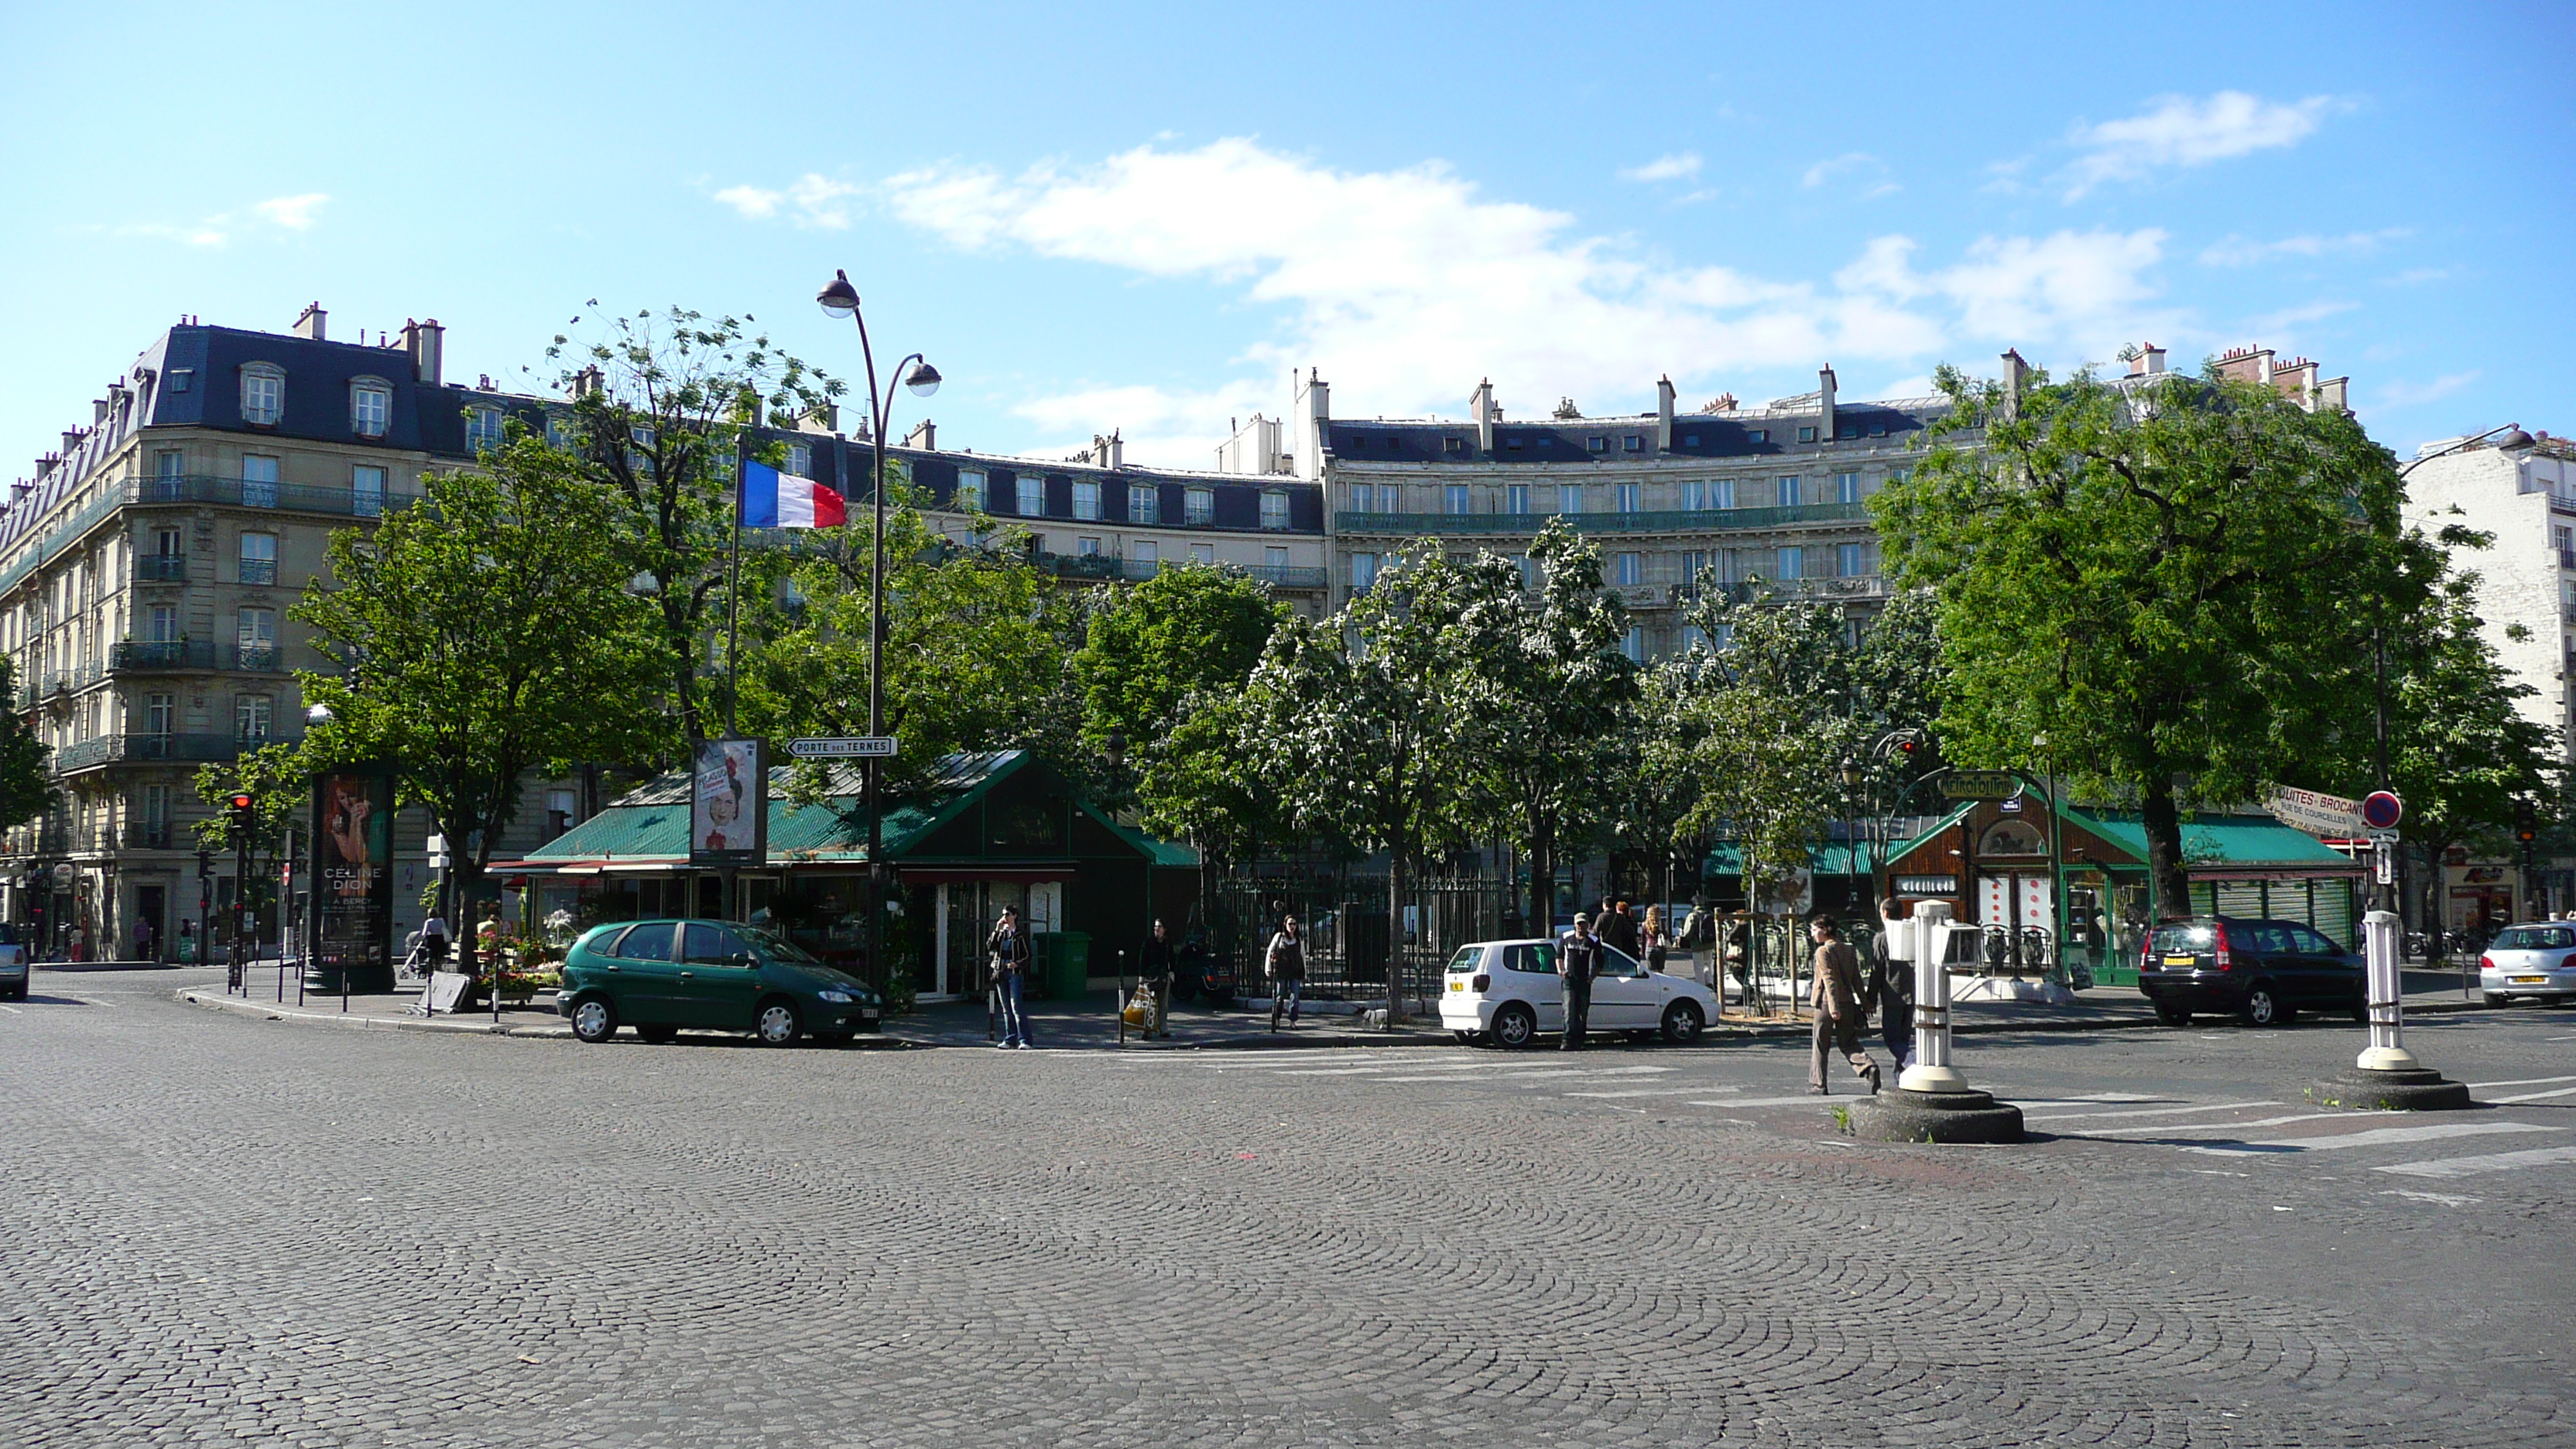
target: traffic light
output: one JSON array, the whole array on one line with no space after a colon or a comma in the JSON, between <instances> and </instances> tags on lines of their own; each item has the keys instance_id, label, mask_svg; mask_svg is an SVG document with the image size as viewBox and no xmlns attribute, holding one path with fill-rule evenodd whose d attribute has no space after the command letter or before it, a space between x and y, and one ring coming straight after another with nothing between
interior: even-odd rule
<instances>
[{"instance_id":1,"label":"traffic light","mask_svg":"<svg viewBox=\"0 0 2576 1449\"><path fill-rule=\"evenodd\" d=\"M256 800L249 792L236 791L228 797L226 806L228 830L237 841L247 842L253 834L256 815Z\"/></svg>"},{"instance_id":2,"label":"traffic light","mask_svg":"<svg viewBox=\"0 0 2576 1449\"><path fill-rule=\"evenodd\" d=\"M2517 804L2515 816L2515 837L2522 845L2529 846L2536 840L2536 810L2531 804L2526 802Z\"/></svg>"}]
</instances>

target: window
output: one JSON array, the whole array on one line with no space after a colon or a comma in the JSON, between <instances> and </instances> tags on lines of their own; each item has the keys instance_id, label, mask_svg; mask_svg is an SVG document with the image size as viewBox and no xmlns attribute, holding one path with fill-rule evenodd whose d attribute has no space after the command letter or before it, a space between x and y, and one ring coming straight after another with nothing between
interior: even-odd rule
<instances>
[{"instance_id":1,"label":"window","mask_svg":"<svg viewBox=\"0 0 2576 1449\"><path fill-rule=\"evenodd\" d=\"M244 607L238 613L238 661L241 668L262 670L276 667L277 610L264 607Z\"/></svg>"},{"instance_id":2,"label":"window","mask_svg":"<svg viewBox=\"0 0 2576 1449\"><path fill-rule=\"evenodd\" d=\"M1350 584L1354 591L1363 591L1372 586L1377 572L1379 556L1373 552L1355 552L1350 555Z\"/></svg>"},{"instance_id":3,"label":"window","mask_svg":"<svg viewBox=\"0 0 2576 1449\"><path fill-rule=\"evenodd\" d=\"M1443 438L1444 453L1451 454L1463 454L1467 451L1464 439L1452 436Z\"/></svg>"},{"instance_id":4,"label":"window","mask_svg":"<svg viewBox=\"0 0 2576 1449\"><path fill-rule=\"evenodd\" d=\"M960 470L953 498L954 506L961 511L982 512L987 510L986 476L983 472L974 470Z\"/></svg>"},{"instance_id":5,"label":"window","mask_svg":"<svg viewBox=\"0 0 2576 1449\"><path fill-rule=\"evenodd\" d=\"M740 964L743 957L754 954L744 938L726 927L700 922L690 922L685 925L682 964L727 966Z\"/></svg>"},{"instance_id":6,"label":"window","mask_svg":"<svg viewBox=\"0 0 2576 1449\"><path fill-rule=\"evenodd\" d=\"M1710 635L1696 624L1685 624L1681 631L1681 645L1685 653L1710 651L1711 647Z\"/></svg>"},{"instance_id":7,"label":"window","mask_svg":"<svg viewBox=\"0 0 2576 1449\"><path fill-rule=\"evenodd\" d=\"M1710 567L1711 555L1706 551L1684 551L1678 555L1681 578L1685 584L1696 585L1702 583L1702 576Z\"/></svg>"},{"instance_id":8,"label":"window","mask_svg":"<svg viewBox=\"0 0 2576 1449\"><path fill-rule=\"evenodd\" d=\"M503 413L497 407L477 406L467 410L467 439L469 450L477 454L497 451L504 445Z\"/></svg>"},{"instance_id":9,"label":"window","mask_svg":"<svg viewBox=\"0 0 2576 1449\"><path fill-rule=\"evenodd\" d=\"M1695 448L1700 446L1700 436L1696 434L1684 434L1681 439L1683 447Z\"/></svg>"},{"instance_id":10,"label":"window","mask_svg":"<svg viewBox=\"0 0 2576 1449\"><path fill-rule=\"evenodd\" d=\"M1643 451L1643 440L1642 435L1631 434L1624 437L1624 451L1634 453Z\"/></svg>"},{"instance_id":11,"label":"window","mask_svg":"<svg viewBox=\"0 0 2576 1449\"><path fill-rule=\"evenodd\" d=\"M1862 502L1859 474L1855 473L1834 474L1834 501L1847 504Z\"/></svg>"},{"instance_id":12,"label":"window","mask_svg":"<svg viewBox=\"0 0 2576 1449\"><path fill-rule=\"evenodd\" d=\"M1022 517L1039 517L1045 514L1045 484L1043 478L1023 475L1016 478L1017 510Z\"/></svg>"},{"instance_id":13,"label":"window","mask_svg":"<svg viewBox=\"0 0 2576 1449\"><path fill-rule=\"evenodd\" d=\"M149 735L165 737L172 733L175 716L175 696L168 693L154 693L146 696L144 715L144 732Z\"/></svg>"},{"instance_id":14,"label":"window","mask_svg":"<svg viewBox=\"0 0 2576 1449\"><path fill-rule=\"evenodd\" d=\"M1811 443L1817 441L1817 428L1813 426L1800 426L1797 431L1798 435L1797 440L1802 443Z\"/></svg>"},{"instance_id":15,"label":"window","mask_svg":"<svg viewBox=\"0 0 2576 1449\"><path fill-rule=\"evenodd\" d=\"M1748 429L1747 434L1747 441L1754 444L1767 443L1767 429Z\"/></svg>"},{"instance_id":16,"label":"window","mask_svg":"<svg viewBox=\"0 0 2576 1449\"><path fill-rule=\"evenodd\" d=\"M1184 500L1185 504L1184 521L1186 525L1201 526L1213 524L1215 494L1212 488L1193 487L1185 490Z\"/></svg>"},{"instance_id":17,"label":"window","mask_svg":"<svg viewBox=\"0 0 2576 1449\"><path fill-rule=\"evenodd\" d=\"M1643 584L1643 554L1633 551L1623 551L1615 554L1614 571L1614 582L1623 588Z\"/></svg>"},{"instance_id":18,"label":"window","mask_svg":"<svg viewBox=\"0 0 2576 1449\"><path fill-rule=\"evenodd\" d=\"M1464 484L1451 484L1444 487L1444 512L1453 516L1471 513L1470 487Z\"/></svg>"},{"instance_id":19,"label":"window","mask_svg":"<svg viewBox=\"0 0 2576 1449\"><path fill-rule=\"evenodd\" d=\"M1159 488L1153 485L1130 484L1127 491L1128 521L1141 524L1154 524L1159 522Z\"/></svg>"},{"instance_id":20,"label":"window","mask_svg":"<svg viewBox=\"0 0 2576 1449\"><path fill-rule=\"evenodd\" d=\"M146 835L152 848L166 848L171 816L172 788L166 784L153 784L144 786L142 805L143 824Z\"/></svg>"},{"instance_id":21,"label":"window","mask_svg":"<svg viewBox=\"0 0 2576 1449\"><path fill-rule=\"evenodd\" d=\"M1866 545L1859 543L1846 543L1837 546L1837 573L1844 577L1860 577L1875 571L1869 567Z\"/></svg>"},{"instance_id":22,"label":"window","mask_svg":"<svg viewBox=\"0 0 2576 1449\"><path fill-rule=\"evenodd\" d=\"M274 533L244 532L239 539L239 581L245 584L272 585L277 582L278 538Z\"/></svg>"},{"instance_id":23,"label":"window","mask_svg":"<svg viewBox=\"0 0 2576 1449\"><path fill-rule=\"evenodd\" d=\"M1353 483L1347 487L1348 504L1351 511L1363 513L1375 512L1378 508L1378 490L1375 485L1364 483Z\"/></svg>"},{"instance_id":24,"label":"window","mask_svg":"<svg viewBox=\"0 0 2576 1449\"><path fill-rule=\"evenodd\" d=\"M1076 479L1072 485L1072 512L1075 519L1095 521L1101 518L1101 493L1099 481L1090 479Z\"/></svg>"},{"instance_id":25,"label":"window","mask_svg":"<svg viewBox=\"0 0 2576 1449\"><path fill-rule=\"evenodd\" d=\"M1587 445L1589 450L1596 453L1607 451L1608 441L1605 436L1594 435L1587 438Z\"/></svg>"},{"instance_id":26,"label":"window","mask_svg":"<svg viewBox=\"0 0 2576 1449\"><path fill-rule=\"evenodd\" d=\"M547 802L547 823L549 839L561 836L572 828L577 811L577 793L567 788L548 791Z\"/></svg>"},{"instance_id":27,"label":"window","mask_svg":"<svg viewBox=\"0 0 2576 1449\"><path fill-rule=\"evenodd\" d=\"M278 504L280 470L279 459L272 456L246 455L242 460L241 491L243 505L259 507L274 507Z\"/></svg>"},{"instance_id":28,"label":"window","mask_svg":"<svg viewBox=\"0 0 2576 1449\"><path fill-rule=\"evenodd\" d=\"M1579 514L1582 510L1582 486L1577 484L1561 484L1558 488L1558 504L1557 511L1561 514Z\"/></svg>"},{"instance_id":29,"label":"window","mask_svg":"<svg viewBox=\"0 0 2576 1449\"><path fill-rule=\"evenodd\" d=\"M1645 642L1643 626L1631 626L1624 634L1621 641L1621 652L1633 662L1643 663L1645 656Z\"/></svg>"},{"instance_id":30,"label":"window","mask_svg":"<svg viewBox=\"0 0 2576 1449\"><path fill-rule=\"evenodd\" d=\"M1096 536L1085 536L1077 538L1077 556L1085 558L1097 558L1102 554L1101 539Z\"/></svg>"},{"instance_id":31,"label":"window","mask_svg":"<svg viewBox=\"0 0 2576 1449\"><path fill-rule=\"evenodd\" d=\"M1523 449L1525 441L1521 438L1516 436L1505 439L1505 449L1515 451Z\"/></svg>"},{"instance_id":32,"label":"window","mask_svg":"<svg viewBox=\"0 0 2576 1449\"><path fill-rule=\"evenodd\" d=\"M1618 511L1624 513L1634 513L1639 511L1641 506L1641 485L1634 483L1623 483L1616 485L1616 501Z\"/></svg>"},{"instance_id":33,"label":"window","mask_svg":"<svg viewBox=\"0 0 2576 1449\"><path fill-rule=\"evenodd\" d=\"M666 962L672 959L673 938L677 928L672 922L657 922L639 925L629 930L617 941L615 953L620 959Z\"/></svg>"},{"instance_id":34,"label":"window","mask_svg":"<svg viewBox=\"0 0 2576 1449\"><path fill-rule=\"evenodd\" d=\"M241 372L241 412L244 422L253 426L270 427L276 426L282 414L284 372L270 364L254 363L244 367Z\"/></svg>"},{"instance_id":35,"label":"window","mask_svg":"<svg viewBox=\"0 0 2576 1449\"><path fill-rule=\"evenodd\" d=\"M382 438L388 430L391 406L391 392L389 386L380 380L361 378L351 384L351 424L353 431L361 437Z\"/></svg>"},{"instance_id":36,"label":"window","mask_svg":"<svg viewBox=\"0 0 2576 1449\"><path fill-rule=\"evenodd\" d=\"M1190 549L1190 562L1195 566L1212 566L1215 562L1214 546L1210 544L1191 544Z\"/></svg>"},{"instance_id":37,"label":"window","mask_svg":"<svg viewBox=\"0 0 2576 1449\"><path fill-rule=\"evenodd\" d=\"M382 467L358 465L352 468L353 511L357 516L370 517L381 516L384 509L387 487L387 470Z\"/></svg>"},{"instance_id":38,"label":"window","mask_svg":"<svg viewBox=\"0 0 2576 1449\"><path fill-rule=\"evenodd\" d=\"M236 699L236 740L244 744L264 743L270 738L273 709L273 699L266 695L241 695Z\"/></svg>"},{"instance_id":39,"label":"window","mask_svg":"<svg viewBox=\"0 0 2576 1449\"><path fill-rule=\"evenodd\" d=\"M152 605L148 619L146 639L151 643L166 644L178 642L180 636L179 609L173 605Z\"/></svg>"},{"instance_id":40,"label":"window","mask_svg":"<svg viewBox=\"0 0 2576 1449\"><path fill-rule=\"evenodd\" d=\"M1777 485L1777 503L1782 506L1798 506L1802 501L1802 481L1800 477L1794 475L1779 477Z\"/></svg>"},{"instance_id":41,"label":"window","mask_svg":"<svg viewBox=\"0 0 2576 1449\"><path fill-rule=\"evenodd\" d=\"M1800 545L1778 548L1776 558L1776 577L1784 581L1804 578L1804 549Z\"/></svg>"},{"instance_id":42,"label":"window","mask_svg":"<svg viewBox=\"0 0 2576 1449\"><path fill-rule=\"evenodd\" d=\"M1130 557L1141 566L1144 574L1150 576L1159 569L1159 546L1157 540L1142 539L1131 542Z\"/></svg>"},{"instance_id":43,"label":"window","mask_svg":"<svg viewBox=\"0 0 2576 1449\"><path fill-rule=\"evenodd\" d=\"M790 476L808 478L812 477L812 447L808 444L791 442L786 445L783 472Z\"/></svg>"},{"instance_id":44,"label":"window","mask_svg":"<svg viewBox=\"0 0 2576 1449\"><path fill-rule=\"evenodd\" d=\"M166 480L176 480L184 475L184 454L176 450L165 450L154 454L155 477Z\"/></svg>"},{"instance_id":45,"label":"window","mask_svg":"<svg viewBox=\"0 0 2576 1449\"><path fill-rule=\"evenodd\" d=\"M1513 560L1518 569L1523 589L1527 591L1536 591L1541 585L1543 581L1538 563L1527 554L1514 556Z\"/></svg>"},{"instance_id":46,"label":"window","mask_svg":"<svg viewBox=\"0 0 2576 1449\"><path fill-rule=\"evenodd\" d=\"M1506 486L1506 499L1508 512L1514 515L1527 515L1530 510L1530 486L1525 484L1514 484Z\"/></svg>"},{"instance_id":47,"label":"window","mask_svg":"<svg viewBox=\"0 0 2576 1449\"><path fill-rule=\"evenodd\" d=\"M1277 571L1284 570L1290 566L1290 551L1285 547L1265 547L1265 568L1274 571L1274 578Z\"/></svg>"},{"instance_id":48,"label":"window","mask_svg":"<svg viewBox=\"0 0 2576 1449\"><path fill-rule=\"evenodd\" d=\"M1260 496L1260 527L1267 531L1286 531L1290 526L1289 494L1281 490L1265 490Z\"/></svg>"}]
</instances>

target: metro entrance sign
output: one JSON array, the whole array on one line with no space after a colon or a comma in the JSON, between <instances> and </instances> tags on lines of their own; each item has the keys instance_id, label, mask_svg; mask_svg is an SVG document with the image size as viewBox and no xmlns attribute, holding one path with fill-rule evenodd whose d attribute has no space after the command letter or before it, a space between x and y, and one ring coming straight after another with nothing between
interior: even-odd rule
<instances>
[{"instance_id":1,"label":"metro entrance sign","mask_svg":"<svg viewBox=\"0 0 2576 1449\"><path fill-rule=\"evenodd\" d=\"M789 740L788 753L799 759L849 759L894 758L898 752L898 741L894 736L865 736L861 737L802 737Z\"/></svg>"}]
</instances>

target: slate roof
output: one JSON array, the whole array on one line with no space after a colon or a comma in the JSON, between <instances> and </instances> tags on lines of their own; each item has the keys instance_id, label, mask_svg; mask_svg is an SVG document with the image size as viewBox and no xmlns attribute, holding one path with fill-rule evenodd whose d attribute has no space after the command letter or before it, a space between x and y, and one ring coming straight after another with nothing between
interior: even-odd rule
<instances>
[{"instance_id":1,"label":"slate roof","mask_svg":"<svg viewBox=\"0 0 2576 1449\"><path fill-rule=\"evenodd\" d=\"M2186 818L2181 833L2187 870L2300 870L2324 874L2361 872L2360 863L2268 815L2198 815ZM2126 852L2130 859L2122 864L2143 868L2149 851L2139 811L2096 810L2067 805L2059 811L2065 820ZM1901 859L1943 832L1954 829L1978 802L1965 802L1916 838L1891 847L1887 860Z\"/></svg>"}]
</instances>

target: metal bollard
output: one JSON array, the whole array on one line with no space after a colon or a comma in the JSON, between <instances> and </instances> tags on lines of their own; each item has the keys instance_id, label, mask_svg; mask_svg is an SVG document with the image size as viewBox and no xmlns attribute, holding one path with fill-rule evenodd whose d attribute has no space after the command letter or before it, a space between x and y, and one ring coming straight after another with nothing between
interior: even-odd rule
<instances>
[{"instance_id":1,"label":"metal bollard","mask_svg":"<svg viewBox=\"0 0 2576 1449\"><path fill-rule=\"evenodd\" d=\"M1952 1064L1951 1001L1946 962L1952 906L1944 901L1917 902L1911 918L1900 924L1908 930L1907 950L1914 965L1916 983L1915 1024L1915 1064L1900 1074L1899 1087L1912 1092L1962 1092L1970 1089Z\"/></svg>"}]
</instances>

